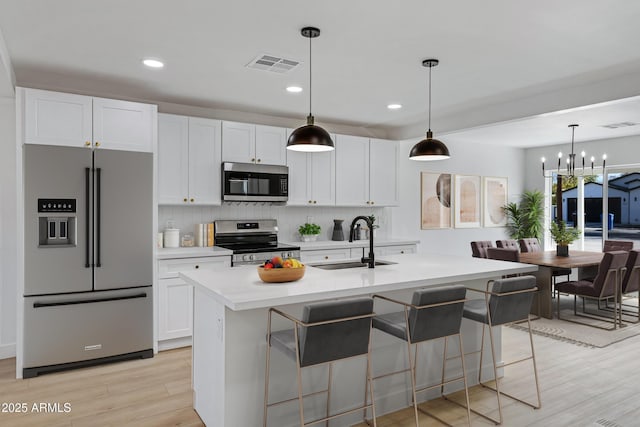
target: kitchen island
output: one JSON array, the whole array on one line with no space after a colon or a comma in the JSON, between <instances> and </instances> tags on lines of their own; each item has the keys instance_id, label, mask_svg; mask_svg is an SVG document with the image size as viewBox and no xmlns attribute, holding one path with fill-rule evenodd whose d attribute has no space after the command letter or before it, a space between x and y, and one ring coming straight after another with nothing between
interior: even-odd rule
<instances>
[{"instance_id":1,"label":"kitchen island","mask_svg":"<svg viewBox=\"0 0 640 427\"><path fill-rule=\"evenodd\" d=\"M260 281L255 266L234 267L218 271L192 271L180 275L195 287L193 350L193 372L194 408L208 427L262 426L267 311L269 307L277 307L299 318L305 304L322 300L353 297L381 293L409 301L413 290L427 286L460 283L471 288L484 289L487 281L505 275L537 271L537 266L467 257L412 254L408 255L385 256L383 260L397 263L378 266L374 269L360 268L337 270L325 270L308 266L305 276L297 282L278 284L267 284ZM334 370L334 383L330 410L338 412L361 405L364 394L364 374L366 362L362 357L336 363ZM372 337L374 375L397 369L406 365L406 346L396 339L377 332ZM399 409L410 404L406 377L399 375L375 381L377 414ZM296 397L295 364L276 351L272 355L270 397L274 400ZM438 341L422 346L417 384L432 383L439 379L442 353L442 342ZM283 427L299 424L297 403L275 406L269 412L270 425ZM326 383L326 367L322 366L303 370L305 392L322 389ZM465 351L477 350L480 344L480 328L478 324L464 320L462 328ZM312 419L325 414L325 395L316 395L305 400L305 418ZM478 357L468 357L467 375L471 385L477 376ZM359 421L362 414L353 414L334 421L332 425L350 425ZM376 301L375 312L382 313L401 310L398 306L380 304ZM291 322L274 317L273 330L292 328ZM447 364L447 371L454 375L460 364L453 361ZM489 368L490 361L485 358L483 372L493 372ZM462 385L452 384L446 391L458 390ZM454 355L459 350L450 344L449 355ZM480 294L469 292L467 298L480 298ZM430 398L434 395L423 394L418 399ZM427 358L435 361L427 365Z\"/></svg>"}]
</instances>

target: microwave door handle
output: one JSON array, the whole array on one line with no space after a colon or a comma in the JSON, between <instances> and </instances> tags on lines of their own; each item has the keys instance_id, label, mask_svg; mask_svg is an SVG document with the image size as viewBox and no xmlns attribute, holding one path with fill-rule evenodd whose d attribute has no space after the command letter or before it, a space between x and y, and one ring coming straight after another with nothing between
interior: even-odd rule
<instances>
[{"instance_id":1,"label":"microwave door handle","mask_svg":"<svg viewBox=\"0 0 640 427\"><path fill-rule=\"evenodd\" d=\"M100 247L101 243L101 168L96 168L96 195L95 193L96 201L96 221L95 225L96 229L96 267L101 267Z\"/></svg>"},{"instance_id":2,"label":"microwave door handle","mask_svg":"<svg viewBox=\"0 0 640 427\"><path fill-rule=\"evenodd\" d=\"M85 238L85 268L91 268L90 259L90 199L90 175L91 171L90 168L85 168L85 198L86 202L85 211L85 231L86 229Z\"/></svg>"}]
</instances>

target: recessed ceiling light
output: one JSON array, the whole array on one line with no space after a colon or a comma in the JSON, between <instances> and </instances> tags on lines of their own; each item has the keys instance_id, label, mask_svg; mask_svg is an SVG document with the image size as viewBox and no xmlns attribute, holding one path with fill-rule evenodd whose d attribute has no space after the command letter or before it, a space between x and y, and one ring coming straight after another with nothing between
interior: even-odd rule
<instances>
[{"instance_id":1,"label":"recessed ceiling light","mask_svg":"<svg viewBox=\"0 0 640 427\"><path fill-rule=\"evenodd\" d=\"M164 63L156 59L145 59L142 61L145 66L152 68L160 68L164 67Z\"/></svg>"},{"instance_id":2,"label":"recessed ceiling light","mask_svg":"<svg viewBox=\"0 0 640 427\"><path fill-rule=\"evenodd\" d=\"M292 93L298 93L303 91L302 87L296 86L290 86L286 88L286 91Z\"/></svg>"},{"instance_id":3,"label":"recessed ceiling light","mask_svg":"<svg viewBox=\"0 0 640 427\"><path fill-rule=\"evenodd\" d=\"M391 104L387 105L387 108L391 110L401 109L402 107L402 105L400 104Z\"/></svg>"}]
</instances>

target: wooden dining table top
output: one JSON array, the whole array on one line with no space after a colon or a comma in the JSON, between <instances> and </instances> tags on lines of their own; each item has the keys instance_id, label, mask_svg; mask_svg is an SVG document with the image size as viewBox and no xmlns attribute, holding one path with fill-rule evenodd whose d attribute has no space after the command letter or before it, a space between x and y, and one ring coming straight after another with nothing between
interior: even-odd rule
<instances>
[{"instance_id":1,"label":"wooden dining table top","mask_svg":"<svg viewBox=\"0 0 640 427\"><path fill-rule=\"evenodd\" d=\"M569 250L569 257L557 256L555 251L526 252L520 254L520 262L523 263L556 268L578 268L599 265L603 257L603 252L580 251L576 250Z\"/></svg>"}]
</instances>

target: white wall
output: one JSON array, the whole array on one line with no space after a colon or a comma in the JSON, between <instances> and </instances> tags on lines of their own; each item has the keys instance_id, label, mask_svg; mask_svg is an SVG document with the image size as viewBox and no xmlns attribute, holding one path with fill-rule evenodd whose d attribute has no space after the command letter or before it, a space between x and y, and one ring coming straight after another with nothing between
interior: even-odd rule
<instances>
[{"instance_id":1,"label":"white wall","mask_svg":"<svg viewBox=\"0 0 640 427\"><path fill-rule=\"evenodd\" d=\"M15 126L16 120L14 98L0 98L0 358L13 357L15 353L16 327L16 264L17 260L16 243L16 178Z\"/></svg>"},{"instance_id":2,"label":"white wall","mask_svg":"<svg viewBox=\"0 0 640 427\"><path fill-rule=\"evenodd\" d=\"M333 219L344 219L343 229L348 240L348 228L354 216L375 214L376 218L376 224L381 225L376 235L377 238L393 237L391 226L391 212L399 208L334 207L277 206L269 205L237 203L238 204L213 207L181 206L159 206L158 231L162 231L165 227L168 219L174 220L175 227L180 229L181 236L185 233L194 233L194 225L198 223L205 223L223 219L277 219L279 228L279 240L286 242L294 242L299 241L298 226L310 220L321 226L320 240L330 240L333 228Z\"/></svg>"},{"instance_id":3,"label":"white wall","mask_svg":"<svg viewBox=\"0 0 640 427\"><path fill-rule=\"evenodd\" d=\"M413 139L401 142L401 150L399 170L400 192L400 208L393 210L392 227L394 237L420 238L419 251L426 253L433 252L462 255L471 254L470 241L479 240L494 240L507 238L505 228L492 228L421 230L420 225L420 172L442 172L458 174L508 177L508 201L518 201L523 190L524 149L483 145L474 145L450 143L443 138L451 153L451 158L445 161L423 162L410 160L408 156L412 146L422 138L417 137Z\"/></svg>"}]
</instances>

